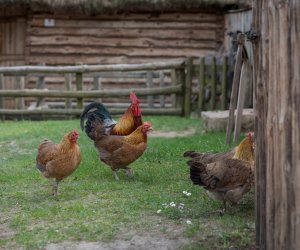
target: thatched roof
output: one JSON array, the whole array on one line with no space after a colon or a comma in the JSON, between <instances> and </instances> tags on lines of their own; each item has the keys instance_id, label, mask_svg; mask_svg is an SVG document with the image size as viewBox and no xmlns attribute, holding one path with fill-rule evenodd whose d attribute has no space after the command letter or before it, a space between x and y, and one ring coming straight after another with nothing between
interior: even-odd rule
<instances>
[{"instance_id":1,"label":"thatched roof","mask_svg":"<svg viewBox=\"0 0 300 250\"><path fill-rule=\"evenodd\" d=\"M251 7L251 0L0 0L0 7L14 7L21 6L29 9L33 11L46 11L71 12L96 14L111 13L138 12L172 12L181 11L192 12L204 10L216 11L217 10L228 10Z\"/></svg>"}]
</instances>

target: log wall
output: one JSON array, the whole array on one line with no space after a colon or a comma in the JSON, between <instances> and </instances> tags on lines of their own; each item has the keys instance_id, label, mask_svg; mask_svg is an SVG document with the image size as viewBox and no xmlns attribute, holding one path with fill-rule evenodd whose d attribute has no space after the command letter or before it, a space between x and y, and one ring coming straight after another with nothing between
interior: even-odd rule
<instances>
[{"instance_id":1,"label":"log wall","mask_svg":"<svg viewBox=\"0 0 300 250\"><path fill-rule=\"evenodd\" d=\"M79 16L74 17L53 15L34 15L29 18L26 50L28 53L26 60L28 64L37 64L44 63L48 65L93 64L141 63L155 61L163 61L172 59L184 58L189 56L196 57L203 56L215 52L223 41L224 16L220 14L192 13L184 14L180 13L164 14L154 16L150 14L131 14L89 17Z\"/></svg>"}]
</instances>

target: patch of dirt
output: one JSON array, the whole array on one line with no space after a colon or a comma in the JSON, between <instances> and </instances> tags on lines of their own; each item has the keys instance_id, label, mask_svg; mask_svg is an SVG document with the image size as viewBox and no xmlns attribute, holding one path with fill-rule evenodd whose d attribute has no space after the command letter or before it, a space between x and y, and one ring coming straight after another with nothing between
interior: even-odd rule
<instances>
[{"instance_id":1,"label":"patch of dirt","mask_svg":"<svg viewBox=\"0 0 300 250\"><path fill-rule=\"evenodd\" d=\"M196 133L196 129L188 129L190 130L180 131L154 131L149 134L149 137L161 137L168 138L183 137L190 136Z\"/></svg>"},{"instance_id":2,"label":"patch of dirt","mask_svg":"<svg viewBox=\"0 0 300 250\"><path fill-rule=\"evenodd\" d=\"M175 239L168 239L163 237L155 236L148 234L138 235L133 236L131 240L117 240L113 242L106 243L102 242L84 242L86 241L78 242L65 242L57 244L52 244L48 245L45 249L50 250L123 250L127 249L134 250L172 250L179 249L189 242L188 240L183 238Z\"/></svg>"},{"instance_id":3,"label":"patch of dirt","mask_svg":"<svg viewBox=\"0 0 300 250\"><path fill-rule=\"evenodd\" d=\"M0 239L10 238L11 237L15 235L15 232L11 229L9 228L8 223L3 223L5 224L0 224Z\"/></svg>"},{"instance_id":4,"label":"patch of dirt","mask_svg":"<svg viewBox=\"0 0 300 250\"><path fill-rule=\"evenodd\" d=\"M147 227L142 230L138 228L128 230L130 228L130 224L127 228L127 230L125 228L120 231L117 236L116 239L110 242L100 242L102 241L94 242L81 241L79 242L70 241L66 241L59 243L53 243L48 245L43 249L48 250L175 250L182 249L185 245L189 244L193 240L181 236L185 228L185 226L178 224L173 223L173 222L161 217L152 215L146 215L148 221L152 221L150 228Z\"/></svg>"}]
</instances>

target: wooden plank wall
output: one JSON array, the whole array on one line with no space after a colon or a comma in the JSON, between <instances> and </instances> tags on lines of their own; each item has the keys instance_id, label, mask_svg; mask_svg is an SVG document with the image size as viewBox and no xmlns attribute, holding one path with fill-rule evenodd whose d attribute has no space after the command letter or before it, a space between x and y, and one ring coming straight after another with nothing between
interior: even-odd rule
<instances>
[{"instance_id":1,"label":"wooden plank wall","mask_svg":"<svg viewBox=\"0 0 300 250\"><path fill-rule=\"evenodd\" d=\"M27 25L26 22L26 18L22 17L19 12L11 12L3 13L3 11L0 11L0 66L10 66L25 65L25 52L26 30ZM4 79L4 89L10 89L19 88L16 85L15 77L6 76ZM4 98L4 105L7 107L14 106L15 102L14 98Z\"/></svg>"},{"instance_id":2,"label":"wooden plank wall","mask_svg":"<svg viewBox=\"0 0 300 250\"><path fill-rule=\"evenodd\" d=\"M163 14L155 16L148 14L131 14L90 17L76 17L52 15L34 15L30 17L28 28L28 37L26 48L28 52L27 63L32 64L46 63L47 65L92 64L104 64L137 63L156 61L162 61L187 57L189 56L198 57L214 53L223 41L224 16L220 14L190 13L185 14L179 13L173 14ZM45 19L53 19L52 23L53 27L45 27Z\"/></svg>"}]
</instances>

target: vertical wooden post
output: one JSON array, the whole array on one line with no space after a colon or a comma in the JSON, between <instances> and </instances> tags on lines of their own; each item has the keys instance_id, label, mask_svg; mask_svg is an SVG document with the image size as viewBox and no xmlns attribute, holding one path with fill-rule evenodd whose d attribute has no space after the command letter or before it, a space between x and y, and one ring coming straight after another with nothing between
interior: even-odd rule
<instances>
[{"instance_id":1,"label":"vertical wooden post","mask_svg":"<svg viewBox=\"0 0 300 250\"><path fill-rule=\"evenodd\" d=\"M191 112L191 100L192 82L192 71L193 59L190 57L186 59L185 66L186 71L185 80L184 99L184 115L185 117L189 117Z\"/></svg>"},{"instance_id":2,"label":"vertical wooden post","mask_svg":"<svg viewBox=\"0 0 300 250\"><path fill-rule=\"evenodd\" d=\"M100 77L99 76L95 76L94 79L94 84L93 89L96 90L101 90L102 86L102 82ZM101 98L97 98L96 100L97 102L101 102L102 101Z\"/></svg>"},{"instance_id":3,"label":"vertical wooden post","mask_svg":"<svg viewBox=\"0 0 300 250\"><path fill-rule=\"evenodd\" d=\"M164 79L164 72L162 71L161 70L159 74L160 78L160 87L164 87L165 86ZM161 95L160 98L160 107L163 108L165 107L165 99L164 95Z\"/></svg>"},{"instance_id":4,"label":"vertical wooden post","mask_svg":"<svg viewBox=\"0 0 300 250\"><path fill-rule=\"evenodd\" d=\"M227 82L228 64L228 57L226 56L224 56L223 59L222 75L221 92L221 108L222 110L226 110L227 108Z\"/></svg>"},{"instance_id":5,"label":"vertical wooden post","mask_svg":"<svg viewBox=\"0 0 300 250\"><path fill-rule=\"evenodd\" d=\"M246 88L248 83L247 79L249 79L250 70L250 66L248 58L244 58L243 60L243 64L241 74L239 89L238 95L238 99L236 116L235 120L234 137L234 142L238 142L238 141L240 134L241 129L242 117L245 100Z\"/></svg>"},{"instance_id":6,"label":"vertical wooden post","mask_svg":"<svg viewBox=\"0 0 300 250\"><path fill-rule=\"evenodd\" d=\"M67 91L71 91L72 89L72 74L68 73L66 74L65 75L65 86ZM65 104L67 109L72 109L72 99L68 98L67 97Z\"/></svg>"},{"instance_id":7,"label":"vertical wooden post","mask_svg":"<svg viewBox=\"0 0 300 250\"><path fill-rule=\"evenodd\" d=\"M78 72L76 74L76 85L77 91L79 91L83 90L83 74ZM78 109L82 109L83 107L83 98L77 98L77 107Z\"/></svg>"},{"instance_id":8,"label":"vertical wooden post","mask_svg":"<svg viewBox=\"0 0 300 250\"><path fill-rule=\"evenodd\" d=\"M178 108L182 108L182 115L184 115L184 98L185 80L185 69L176 69L176 84L181 84L182 86L182 93L177 95L176 100L176 107Z\"/></svg>"},{"instance_id":9,"label":"vertical wooden post","mask_svg":"<svg viewBox=\"0 0 300 250\"><path fill-rule=\"evenodd\" d=\"M153 73L152 71L148 71L147 74L147 88L152 88L153 86ZM149 107L152 108L154 107L154 97L152 96L148 96L147 98Z\"/></svg>"},{"instance_id":10,"label":"vertical wooden post","mask_svg":"<svg viewBox=\"0 0 300 250\"><path fill-rule=\"evenodd\" d=\"M45 76L40 76L37 78L36 87L37 89L41 89L45 88ZM36 107L38 107L43 103L44 99L43 97L38 97L36 101Z\"/></svg>"},{"instance_id":11,"label":"vertical wooden post","mask_svg":"<svg viewBox=\"0 0 300 250\"><path fill-rule=\"evenodd\" d=\"M253 42L254 68L255 110L255 122L256 144L255 150L256 176L256 232L258 248L262 250L300 249L300 199L299 195L300 189L300 129L300 111L299 107L300 101L300 54L299 43L300 27L299 22L300 8L299 1L279 1L271 0L265 1L253 0L253 29L260 34L259 40Z\"/></svg>"},{"instance_id":12,"label":"vertical wooden post","mask_svg":"<svg viewBox=\"0 0 300 250\"><path fill-rule=\"evenodd\" d=\"M200 60L199 76L198 81L199 86L198 99L198 108L199 116L203 110L204 100L204 95L205 77L205 57L202 57Z\"/></svg>"},{"instance_id":13,"label":"vertical wooden post","mask_svg":"<svg viewBox=\"0 0 300 250\"><path fill-rule=\"evenodd\" d=\"M25 85L25 81L24 76L17 76L16 79L16 88L22 90L24 89ZM20 97L16 98L16 100L17 108L22 110L23 109L25 108L24 99L24 97Z\"/></svg>"},{"instance_id":14,"label":"vertical wooden post","mask_svg":"<svg viewBox=\"0 0 300 250\"><path fill-rule=\"evenodd\" d=\"M4 89L4 77L2 73L0 75L0 88L1 90ZM0 109L4 109L4 98L2 97L0 97ZM6 119L5 118L5 115L1 115L0 118L2 120Z\"/></svg>"},{"instance_id":15,"label":"vertical wooden post","mask_svg":"<svg viewBox=\"0 0 300 250\"><path fill-rule=\"evenodd\" d=\"M238 48L236 57L236 61L235 65L233 82L231 96L229 110L229 114L227 127L226 134L226 144L230 144L231 142L231 136L234 120L234 115L236 104L238 91L240 79L241 70L242 66L242 56L245 39L245 35L241 33L237 35L238 44Z\"/></svg>"},{"instance_id":16,"label":"vertical wooden post","mask_svg":"<svg viewBox=\"0 0 300 250\"><path fill-rule=\"evenodd\" d=\"M174 85L178 84L177 80L176 79L176 71L177 70L173 69L171 71L171 81L172 85ZM176 94L172 94L171 97L171 105L172 107L176 107Z\"/></svg>"},{"instance_id":17,"label":"vertical wooden post","mask_svg":"<svg viewBox=\"0 0 300 250\"><path fill-rule=\"evenodd\" d=\"M217 70L216 63L216 59L215 55L212 59L212 66L211 64L212 70L212 76L211 93L211 102L210 104L211 110L215 110L216 106L216 78Z\"/></svg>"}]
</instances>

